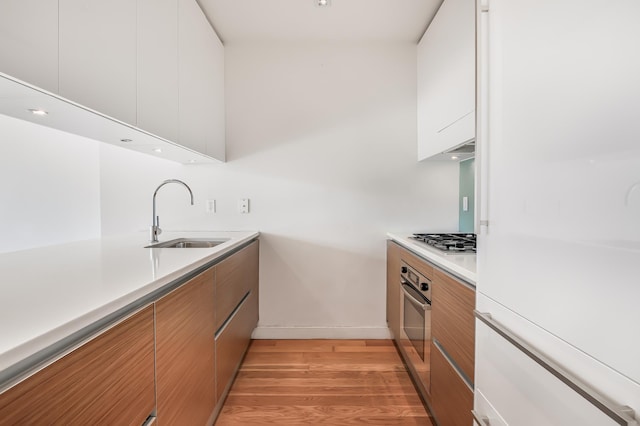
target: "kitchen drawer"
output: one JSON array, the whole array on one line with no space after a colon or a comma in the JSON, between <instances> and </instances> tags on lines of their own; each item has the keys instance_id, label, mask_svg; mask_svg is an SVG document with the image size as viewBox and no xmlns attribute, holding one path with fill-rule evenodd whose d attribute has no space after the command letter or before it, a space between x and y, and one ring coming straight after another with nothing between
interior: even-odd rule
<instances>
[{"instance_id":1,"label":"kitchen drawer","mask_svg":"<svg viewBox=\"0 0 640 426\"><path fill-rule=\"evenodd\" d=\"M475 308L475 291L446 273L436 269L432 286L432 337L441 344L452 359L472 383L474 379L475 321L473 312Z\"/></svg>"},{"instance_id":2,"label":"kitchen drawer","mask_svg":"<svg viewBox=\"0 0 640 426\"><path fill-rule=\"evenodd\" d=\"M437 345L432 342L431 347L431 405L439 426L467 426L471 425L473 420L471 411L473 408L473 392L450 363Z\"/></svg>"},{"instance_id":3,"label":"kitchen drawer","mask_svg":"<svg viewBox=\"0 0 640 426\"><path fill-rule=\"evenodd\" d=\"M216 338L216 385L217 389L216 396L219 401L223 397L224 393L235 374L238 368L251 339L251 335L257 324L258 318L257 300L258 296L257 292L251 291Z\"/></svg>"},{"instance_id":4,"label":"kitchen drawer","mask_svg":"<svg viewBox=\"0 0 640 426\"><path fill-rule=\"evenodd\" d=\"M142 425L155 407L154 368L154 306L149 306L106 331L0 395L0 425L78 425L93 424L116 425Z\"/></svg>"},{"instance_id":5,"label":"kitchen drawer","mask_svg":"<svg viewBox=\"0 0 640 426\"><path fill-rule=\"evenodd\" d=\"M245 295L252 289L258 287L258 270L259 242L256 240L248 246L219 263L216 267L216 310L215 329L218 330L237 306Z\"/></svg>"},{"instance_id":6,"label":"kitchen drawer","mask_svg":"<svg viewBox=\"0 0 640 426\"><path fill-rule=\"evenodd\" d=\"M478 342L477 385L476 390L486 401L491 403L494 412L499 414L505 424L521 426L562 426L569 425L592 426L612 426L620 424L606 415L603 411L565 383L558 377L567 374L559 371L552 372L535 361L520 347L516 346L478 319ZM480 398L476 397L476 411L480 414L488 417L494 426L492 414L485 410L486 406ZM497 323L509 317L503 316L496 310L497 315L492 316ZM628 400L620 400L617 404L624 405L633 400L630 395ZM591 388L592 392L597 393L597 389ZM585 377L584 382L588 383L589 378Z\"/></svg>"}]
</instances>

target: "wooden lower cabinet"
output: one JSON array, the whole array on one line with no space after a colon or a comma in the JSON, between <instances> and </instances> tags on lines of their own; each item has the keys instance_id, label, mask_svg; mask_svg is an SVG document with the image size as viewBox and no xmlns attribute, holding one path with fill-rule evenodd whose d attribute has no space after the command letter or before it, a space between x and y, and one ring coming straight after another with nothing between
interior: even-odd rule
<instances>
[{"instance_id":1,"label":"wooden lower cabinet","mask_svg":"<svg viewBox=\"0 0 640 426\"><path fill-rule=\"evenodd\" d=\"M388 325L394 340L399 341L400 335L400 282L401 254L402 248L394 242L389 240L387 243L387 293L386 316Z\"/></svg>"},{"instance_id":2,"label":"wooden lower cabinet","mask_svg":"<svg viewBox=\"0 0 640 426\"><path fill-rule=\"evenodd\" d=\"M31 425L37 426L66 425L142 425L156 411L155 425L164 426L201 425L210 424L221 407L225 395L245 353L258 320L258 283L259 245L257 240L189 280L153 303L98 335L50 365L0 394L0 426Z\"/></svg>"},{"instance_id":3,"label":"wooden lower cabinet","mask_svg":"<svg viewBox=\"0 0 640 426\"><path fill-rule=\"evenodd\" d=\"M172 425L205 425L216 408L215 377L215 281L216 267L214 266L194 278L156 302L156 369L157 391L157 421L159 426Z\"/></svg>"},{"instance_id":4,"label":"wooden lower cabinet","mask_svg":"<svg viewBox=\"0 0 640 426\"><path fill-rule=\"evenodd\" d=\"M473 408L473 392L462 379L440 350L432 342L431 349L431 406L439 426L468 426L472 424L473 420L471 412Z\"/></svg>"},{"instance_id":5,"label":"wooden lower cabinet","mask_svg":"<svg viewBox=\"0 0 640 426\"><path fill-rule=\"evenodd\" d=\"M402 357L409 366L409 372L417 383L430 383L430 391L418 388L427 403L439 426L472 425L473 391L458 372L463 373L469 383L474 380L475 346L475 321L473 312L475 308L475 290L470 286L399 245L390 239L387 243L387 320ZM400 339L401 320L400 315L403 299L400 295L400 269L402 261L432 280L432 294L431 321L427 326L431 326L430 363L426 370L423 364L416 366L411 363L418 355L411 357L412 346L408 341ZM441 345L449 358L445 357L433 341Z\"/></svg>"},{"instance_id":6,"label":"wooden lower cabinet","mask_svg":"<svg viewBox=\"0 0 640 426\"><path fill-rule=\"evenodd\" d=\"M0 425L82 425L91 424L140 426L155 408L154 373L154 306L149 306L121 322L0 395Z\"/></svg>"},{"instance_id":7,"label":"wooden lower cabinet","mask_svg":"<svg viewBox=\"0 0 640 426\"><path fill-rule=\"evenodd\" d=\"M465 375L472 381L474 377L475 349L475 318L473 312L475 308L475 291L443 271L435 270L432 286L432 296L433 300L432 311L432 335L445 349Z\"/></svg>"},{"instance_id":8,"label":"wooden lower cabinet","mask_svg":"<svg viewBox=\"0 0 640 426\"><path fill-rule=\"evenodd\" d=\"M258 273L259 241L257 240L246 247L222 261L216 266L217 270L216 293L216 318L215 323L217 331L229 317L245 295L254 287L257 289Z\"/></svg>"},{"instance_id":9,"label":"wooden lower cabinet","mask_svg":"<svg viewBox=\"0 0 640 426\"><path fill-rule=\"evenodd\" d=\"M216 339L216 368L217 390L216 394L219 399L223 398L238 369L250 342L252 332L256 326L257 322L257 311L253 308L257 294L251 292L235 312L234 315L222 330Z\"/></svg>"},{"instance_id":10,"label":"wooden lower cabinet","mask_svg":"<svg viewBox=\"0 0 640 426\"><path fill-rule=\"evenodd\" d=\"M216 340L216 393L219 400L223 399L239 367L250 342L252 333L258 323L258 306L259 302L258 283L259 255L259 242L255 241L245 248L219 264L219 276L224 270L225 278L220 278L217 287L217 312L229 312L223 323L223 327L217 331ZM228 293L237 294L237 291L229 291L233 289L243 289L244 293L240 296L235 305L229 308Z\"/></svg>"}]
</instances>

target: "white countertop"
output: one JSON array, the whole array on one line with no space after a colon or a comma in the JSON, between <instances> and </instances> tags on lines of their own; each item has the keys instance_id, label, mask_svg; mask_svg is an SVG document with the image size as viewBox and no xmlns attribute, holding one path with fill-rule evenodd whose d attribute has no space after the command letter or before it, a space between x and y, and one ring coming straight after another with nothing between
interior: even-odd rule
<instances>
[{"instance_id":1,"label":"white countertop","mask_svg":"<svg viewBox=\"0 0 640 426\"><path fill-rule=\"evenodd\" d=\"M172 248L144 248L148 243L148 233L99 239L0 254L0 373L22 360L86 327L225 254L237 247L259 236L258 232L164 232L160 238L162 242L178 238L226 238L230 240L215 247L182 249Z\"/></svg>"},{"instance_id":2,"label":"white countertop","mask_svg":"<svg viewBox=\"0 0 640 426\"><path fill-rule=\"evenodd\" d=\"M446 254L425 244L402 235L392 233L388 233L387 236L394 241L419 256L435 264L445 270L475 286L476 280L476 254Z\"/></svg>"}]
</instances>

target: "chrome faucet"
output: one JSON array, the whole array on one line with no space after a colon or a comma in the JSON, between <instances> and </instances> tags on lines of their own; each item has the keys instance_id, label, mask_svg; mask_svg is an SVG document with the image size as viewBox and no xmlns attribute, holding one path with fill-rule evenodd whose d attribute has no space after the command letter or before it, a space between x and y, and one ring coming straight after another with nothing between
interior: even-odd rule
<instances>
[{"instance_id":1,"label":"chrome faucet","mask_svg":"<svg viewBox=\"0 0 640 426\"><path fill-rule=\"evenodd\" d=\"M169 179L161 183L156 189L153 195L152 213L153 215L152 221L152 225L150 228L150 242L154 243L158 241L158 236L162 231L159 226L159 216L156 215L156 196L160 188L167 184L172 183L177 183L183 185L189 192L191 201L191 205L194 205L194 201L193 194L190 188L187 184L180 180L174 179Z\"/></svg>"}]
</instances>

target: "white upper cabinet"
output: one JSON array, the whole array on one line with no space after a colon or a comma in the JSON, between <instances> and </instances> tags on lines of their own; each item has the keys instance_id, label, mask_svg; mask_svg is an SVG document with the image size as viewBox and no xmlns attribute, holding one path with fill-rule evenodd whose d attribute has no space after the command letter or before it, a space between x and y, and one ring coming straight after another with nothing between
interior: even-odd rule
<instances>
[{"instance_id":1,"label":"white upper cabinet","mask_svg":"<svg viewBox=\"0 0 640 426\"><path fill-rule=\"evenodd\" d=\"M178 142L178 0L138 0L138 12L137 43L138 47L137 64L137 126L163 138Z\"/></svg>"},{"instance_id":2,"label":"white upper cabinet","mask_svg":"<svg viewBox=\"0 0 640 426\"><path fill-rule=\"evenodd\" d=\"M130 124L136 125L136 0L59 0L59 56L60 82L59 91L60 95L105 114Z\"/></svg>"},{"instance_id":3,"label":"white upper cabinet","mask_svg":"<svg viewBox=\"0 0 640 426\"><path fill-rule=\"evenodd\" d=\"M40 124L180 162L211 163L225 158L224 47L195 0L1 0L0 5L0 73L8 75L0 79L0 97L7 101L0 103L0 113L36 122ZM48 121L25 117L24 110L33 106L47 108L52 114ZM20 81L36 87L25 86Z\"/></svg>"},{"instance_id":4,"label":"white upper cabinet","mask_svg":"<svg viewBox=\"0 0 640 426\"><path fill-rule=\"evenodd\" d=\"M224 48L199 6L194 0L179 0L178 21L179 83L179 144L222 161L225 161L225 125L224 102Z\"/></svg>"},{"instance_id":5,"label":"white upper cabinet","mask_svg":"<svg viewBox=\"0 0 640 426\"><path fill-rule=\"evenodd\" d=\"M441 6L418 46L417 60L418 118L418 160L422 160L474 139L475 133L475 0L445 0Z\"/></svg>"},{"instance_id":6,"label":"white upper cabinet","mask_svg":"<svg viewBox=\"0 0 640 426\"><path fill-rule=\"evenodd\" d=\"M54 93L58 93L58 2L54 0L47 1L37 0L1 0L0 5L0 72L4 73Z\"/></svg>"}]
</instances>

